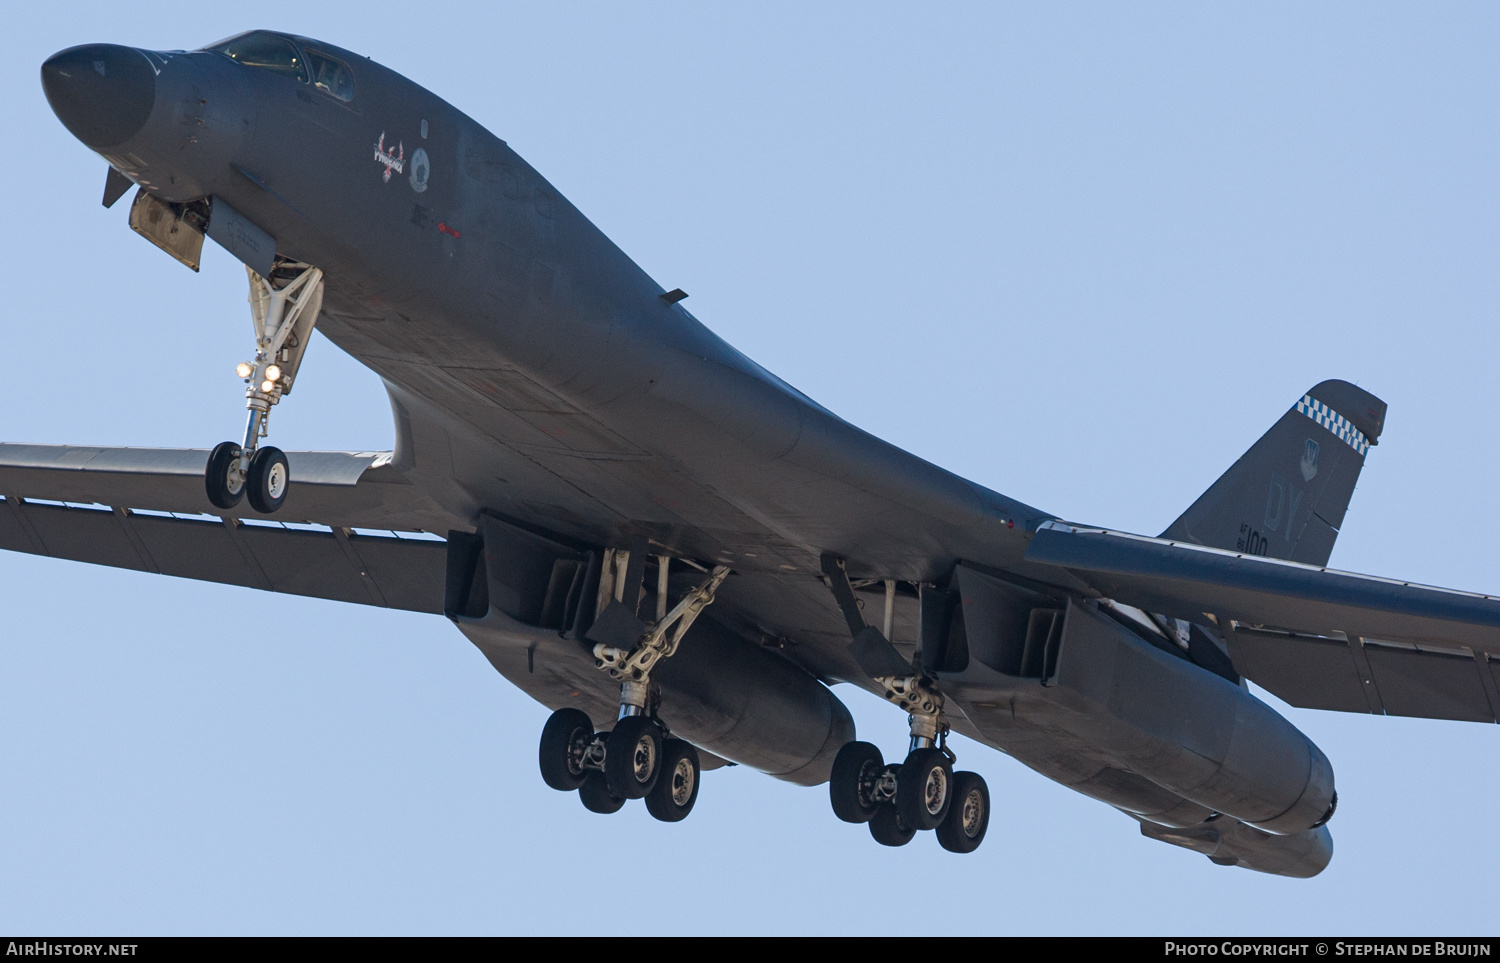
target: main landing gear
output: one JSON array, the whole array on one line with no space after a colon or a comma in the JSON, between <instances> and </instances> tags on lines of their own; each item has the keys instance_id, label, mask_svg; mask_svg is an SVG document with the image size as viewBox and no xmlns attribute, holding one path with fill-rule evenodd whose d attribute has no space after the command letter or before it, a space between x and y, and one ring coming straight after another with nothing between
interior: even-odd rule
<instances>
[{"instance_id":1,"label":"main landing gear","mask_svg":"<svg viewBox=\"0 0 1500 963\"><path fill-rule=\"evenodd\" d=\"M601 643L593 647L597 665L621 683L619 718L610 732L596 732L591 719L577 708L562 708L553 713L544 727L539 748L539 763L544 783L560 791L577 791L585 808L596 813L615 813L630 799L644 799L648 812L659 821L674 822L684 819L695 805L702 774L697 750L688 742L674 738L654 712L659 699L652 689L652 670L658 663L674 654L681 640L698 615L713 601L714 593L730 571L726 566L717 566L668 613L665 606L669 559L658 557L657 620L630 650ZM606 554L605 570L618 561L622 579L628 565L627 552Z\"/></svg>"},{"instance_id":2,"label":"main landing gear","mask_svg":"<svg viewBox=\"0 0 1500 963\"><path fill-rule=\"evenodd\" d=\"M885 698L908 710L911 735L910 751L902 764L886 764L878 747L866 742L845 743L835 759L830 780L830 800L836 816L849 823L868 823L872 837L883 846L903 846L919 831L935 830L940 845L949 852L968 853L977 849L986 835L990 811L988 787L977 773L952 770L956 757L946 746L947 725L942 718L942 696L915 676L882 676L875 679L883 686Z\"/></svg>"},{"instance_id":3,"label":"main landing gear","mask_svg":"<svg viewBox=\"0 0 1500 963\"><path fill-rule=\"evenodd\" d=\"M583 806L594 813L617 813L629 799L644 799L647 810L656 820L678 822L690 813L697 798L701 772L697 751L689 742L668 737L655 719L640 715L621 718L611 732L596 732L589 717L579 709L565 708L554 712L544 727L540 744L539 761L544 783L560 791L578 791Z\"/></svg>"},{"instance_id":4,"label":"main landing gear","mask_svg":"<svg viewBox=\"0 0 1500 963\"><path fill-rule=\"evenodd\" d=\"M247 382L246 405L249 413L242 443L222 442L212 450L204 473L208 500L217 508L230 510L246 497L255 511L271 515L283 505L289 488L290 477L286 456L278 448L258 444L267 433L270 408L289 392L322 304L324 285L321 269L277 256L269 280L247 267L250 284L250 302L257 348L253 362L240 362L235 372Z\"/></svg>"}]
</instances>

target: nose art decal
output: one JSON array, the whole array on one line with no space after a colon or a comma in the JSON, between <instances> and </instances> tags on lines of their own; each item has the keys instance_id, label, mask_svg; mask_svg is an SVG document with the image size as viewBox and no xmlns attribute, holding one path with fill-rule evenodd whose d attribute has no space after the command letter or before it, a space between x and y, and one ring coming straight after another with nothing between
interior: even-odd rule
<instances>
[{"instance_id":1,"label":"nose art decal","mask_svg":"<svg viewBox=\"0 0 1500 963\"><path fill-rule=\"evenodd\" d=\"M382 180L388 184L393 172L399 174L405 170L404 143L399 141L395 151L388 150L384 144L384 131L374 149L374 160L385 167Z\"/></svg>"}]
</instances>

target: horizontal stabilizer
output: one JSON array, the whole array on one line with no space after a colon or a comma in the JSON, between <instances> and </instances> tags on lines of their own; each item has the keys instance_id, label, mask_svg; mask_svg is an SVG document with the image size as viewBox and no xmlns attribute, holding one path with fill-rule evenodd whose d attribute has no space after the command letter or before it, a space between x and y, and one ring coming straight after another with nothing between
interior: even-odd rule
<instances>
[{"instance_id":1,"label":"horizontal stabilizer","mask_svg":"<svg viewBox=\"0 0 1500 963\"><path fill-rule=\"evenodd\" d=\"M1237 671L1298 706L1430 717L1495 721L1500 710L1500 598L1403 582L1146 537L1048 522L1036 532L1025 560L1064 568L1105 597L1192 622L1209 617L1224 632Z\"/></svg>"}]
</instances>

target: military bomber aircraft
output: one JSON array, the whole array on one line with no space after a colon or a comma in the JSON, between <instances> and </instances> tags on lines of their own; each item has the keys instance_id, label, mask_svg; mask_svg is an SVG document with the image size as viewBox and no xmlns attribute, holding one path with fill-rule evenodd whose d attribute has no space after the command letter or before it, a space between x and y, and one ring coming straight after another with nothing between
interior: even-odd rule
<instances>
[{"instance_id":1,"label":"military bomber aircraft","mask_svg":"<svg viewBox=\"0 0 1500 963\"><path fill-rule=\"evenodd\" d=\"M1496 723L1500 710L1500 599L1326 568L1364 459L1383 429L1385 403L1342 380L1316 384L1158 538L1072 524L951 474L849 425L715 336L503 142L431 92L367 58L309 38L256 30L198 50L162 52L101 43L66 49L41 65L44 94L63 125L106 162L105 207L136 188L128 219L135 231L195 271L207 236L246 265L254 337L240 366L249 411L244 436L209 451L0 444L0 548L448 617L510 682L554 710L540 737L541 778L601 814L639 798L662 821L689 815L705 772L732 762L808 787L827 783L834 814L894 847L929 829L950 852L974 852L985 838L992 800L982 777L957 769L948 735L957 731L1136 819L1144 835L1256 871L1308 878L1328 865L1337 795L1331 762L1303 733L1248 691L1247 678L1297 707ZM282 451L266 443L270 411L291 391L314 326L384 380L397 430L393 452ZM909 716L910 746L898 763L860 740L830 682L849 682L884 698Z\"/></svg>"}]
</instances>

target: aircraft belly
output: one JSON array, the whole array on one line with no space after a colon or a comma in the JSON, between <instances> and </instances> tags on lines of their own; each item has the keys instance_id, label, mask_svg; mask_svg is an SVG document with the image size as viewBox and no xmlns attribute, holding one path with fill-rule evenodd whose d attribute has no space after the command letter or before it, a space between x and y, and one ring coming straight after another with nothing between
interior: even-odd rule
<instances>
[{"instance_id":1,"label":"aircraft belly","mask_svg":"<svg viewBox=\"0 0 1500 963\"><path fill-rule=\"evenodd\" d=\"M748 552L766 565L791 561L764 528L663 459L615 445L601 430L578 430L584 419L573 413L517 412L481 400L467 387L456 387L449 373L432 367L408 366L402 373L408 385L420 385L421 395L397 389L405 407L413 413L414 473L421 480L435 474L458 480L476 508L498 511L582 540L605 545L645 533L673 552L697 558L717 558L728 552L743 560ZM794 565L810 564L804 552L798 552Z\"/></svg>"},{"instance_id":2,"label":"aircraft belly","mask_svg":"<svg viewBox=\"0 0 1500 963\"><path fill-rule=\"evenodd\" d=\"M1025 521L1043 516L874 439L736 364L689 354L676 344L658 342L650 325L579 320L556 304L491 312L481 323L459 325L442 319L439 304L419 315L374 307L350 284L330 292L320 329L385 378L471 426L479 443L499 443L546 467L558 480L611 507L600 515L598 535L613 536L617 519L738 532L748 537L748 546L722 545L731 552L750 551L772 539L800 548L799 568L824 551L835 551L894 578L932 579L959 557L1013 565L1024 551ZM537 351L527 333L539 327L551 328L547 343L568 348L568 359Z\"/></svg>"},{"instance_id":3,"label":"aircraft belly","mask_svg":"<svg viewBox=\"0 0 1500 963\"><path fill-rule=\"evenodd\" d=\"M790 543L778 530L738 507L737 499L700 482L682 466L636 446L594 419L507 368L417 363L366 354L365 361L386 379L408 410L428 414L413 421L411 447L420 454L407 472L418 483L442 488L456 478L463 489L453 495L467 502L452 509L461 516L489 508L563 533L601 543L644 531L673 551L701 559L728 556L745 568L816 571L816 549ZM345 316L323 327L337 341L359 343L364 331L383 323Z\"/></svg>"},{"instance_id":4,"label":"aircraft belly","mask_svg":"<svg viewBox=\"0 0 1500 963\"><path fill-rule=\"evenodd\" d=\"M664 548L688 557L729 561L740 574L720 590L717 611L821 679L851 682L873 692L877 688L849 657L844 623L818 573L817 545L797 544L781 533L789 530L805 539L817 522L817 507L790 506L775 511L702 483L668 459L647 453L489 353L471 351L467 366L393 358L385 344L370 345L372 328L388 339L414 322L389 323L343 314L332 319L329 335L351 350L367 349L366 361L387 379L406 413L413 464L397 466L461 518L489 510L589 543L606 544L644 533ZM900 597L893 641L906 658L914 655L918 631L915 598ZM905 536L898 531L885 538L906 538L914 555L939 551L928 534ZM865 524L879 532L898 506L871 512Z\"/></svg>"}]
</instances>

